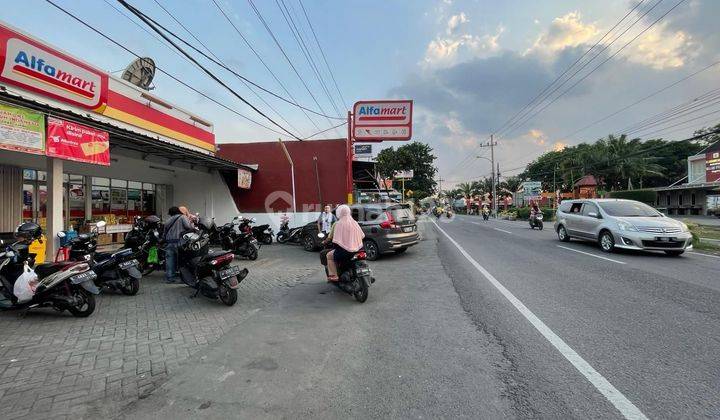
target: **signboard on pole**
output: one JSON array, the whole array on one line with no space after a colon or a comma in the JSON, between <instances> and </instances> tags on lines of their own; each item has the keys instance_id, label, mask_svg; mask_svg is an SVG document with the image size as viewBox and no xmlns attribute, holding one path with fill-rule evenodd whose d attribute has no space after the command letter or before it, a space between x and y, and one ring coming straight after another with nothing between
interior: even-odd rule
<instances>
[{"instance_id":1,"label":"signboard on pole","mask_svg":"<svg viewBox=\"0 0 720 420\"><path fill-rule=\"evenodd\" d=\"M52 157L81 162L109 166L110 164L109 149L109 136L108 132L98 130L82 125L52 117L48 117L47 138L47 155Z\"/></svg>"},{"instance_id":2,"label":"signboard on pole","mask_svg":"<svg viewBox=\"0 0 720 420\"><path fill-rule=\"evenodd\" d=\"M529 181L521 183L522 189L522 195L525 201L534 200L540 200L541 196L542 186L541 182L535 181Z\"/></svg>"},{"instance_id":3,"label":"signboard on pole","mask_svg":"<svg viewBox=\"0 0 720 420\"><path fill-rule=\"evenodd\" d=\"M372 145L368 144L358 144L354 145L354 151L355 155L371 155L372 153Z\"/></svg>"},{"instance_id":4,"label":"signboard on pole","mask_svg":"<svg viewBox=\"0 0 720 420\"><path fill-rule=\"evenodd\" d=\"M242 189L250 189L252 181L252 175L251 171L244 169L240 168L236 171L238 171L238 187Z\"/></svg>"},{"instance_id":5,"label":"signboard on pole","mask_svg":"<svg viewBox=\"0 0 720 420\"><path fill-rule=\"evenodd\" d=\"M401 141L410 140L412 136L412 116L413 100L380 100L376 101L357 101L353 108L353 137L358 141L375 141L392 140Z\"/></svg>"},{"instance_id":6,"label":"signboard on pole","mask_svg":"<svg viewBox=\"0 0 720 420\"><path fill-rule=\"evenodd\" d=\"M409 180L407 179L412 179L414 176L414 171L412 170L408 170L404 171L399 171L395 173L394 178L399 180L402 179Z\"/></svg>"},{"instance_id":7,"label":"signboard on pole","mask_svg":"<svg viewBox=\"0 0 720 420\"><path fill-rule=\"evenodd\" d=\"M720 151L713 151L706 153L706 182L713 182L720 181Z\"/></svg>"},{"instance_id":8,"label":"signboard on pole","mask_svg":"<svg viewBox=\"0 0 720 420\"><path fill-rule=\"evenodd\" d=\"M45 124L43 114L38 113L20 108L0 104L0 149L3 149L38 154L45 154Z\"/></svg>"}]
</instances>

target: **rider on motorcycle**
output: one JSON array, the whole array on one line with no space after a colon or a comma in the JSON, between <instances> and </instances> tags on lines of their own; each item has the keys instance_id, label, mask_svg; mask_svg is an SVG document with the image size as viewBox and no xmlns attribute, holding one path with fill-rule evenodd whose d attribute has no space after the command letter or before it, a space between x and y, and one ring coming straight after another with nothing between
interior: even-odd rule
<instances>
[{"instance_id":1,"label":"rider on motorcycle","mask_svg":"<svg viewBox=\"0 0 720 420\"><path fill-rule=\"evenodd\" d=\"M540 213L540 210L538 205L535 201L531 201L530 206L530 217L533 218L539 213Z\"/></svg>"},{"instance_id":2,"label":"rider on motorcycle","mask_svg":"<svg viewBox=\"0 0 720 420\"><path fill-rule=\"evenodd\" d=\"M354 255L358 251L363 248L363 243L364 233L358 223L352 218L350 207L346 205L341 205L336 210L338 221L333 225L332 234L332 245L333 249L327 254L328 264L328 282L338 282L338 278L337 267L349 261Z\"/></svg>"}]
</instances>

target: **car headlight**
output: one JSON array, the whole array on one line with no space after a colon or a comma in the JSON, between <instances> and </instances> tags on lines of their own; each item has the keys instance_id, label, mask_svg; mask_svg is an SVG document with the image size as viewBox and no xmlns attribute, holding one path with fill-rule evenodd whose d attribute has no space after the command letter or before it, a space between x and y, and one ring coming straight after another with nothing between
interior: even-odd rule
<instances>
[{"instance_id":1,"label":"car headlight","mask_svg":"<svg viewBox=\"0 0 720 420\"><path fill-rule=\"evenodd\" d=\"M619 220L618 225L620 231L628 231L637 232L638 230L635 226L628 222L624 221L620 221Z\"/></svg>"},{"instance_id":2,"label":"car headlight","mask_svg":"<svg viewBox=\"0 0 720 420\"><path fill-rule=\"evenodd\" d=\"M680 223L680 227L682 232L686 233L690 231L688 227L685 223L681 222Z\"/></svg>"}]
</instances>

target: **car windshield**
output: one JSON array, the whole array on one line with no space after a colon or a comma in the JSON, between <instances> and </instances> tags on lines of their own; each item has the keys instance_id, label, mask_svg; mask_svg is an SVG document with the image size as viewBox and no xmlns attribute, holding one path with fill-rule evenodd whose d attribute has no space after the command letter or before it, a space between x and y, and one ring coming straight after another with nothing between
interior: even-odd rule
<instances>
[{"instance_id":1,"label":"car windshield","mask_svg":"<svg viewBox=\"0 0 720 420\"><path fill-rule=\"evenodd\" d=\"M605 202L599 203L600 207L610 216L623 217L661 217L661 215L658 211L647 205L639 202L627 201L619 201L615 202Z\"/></svg>"}]
</instances>

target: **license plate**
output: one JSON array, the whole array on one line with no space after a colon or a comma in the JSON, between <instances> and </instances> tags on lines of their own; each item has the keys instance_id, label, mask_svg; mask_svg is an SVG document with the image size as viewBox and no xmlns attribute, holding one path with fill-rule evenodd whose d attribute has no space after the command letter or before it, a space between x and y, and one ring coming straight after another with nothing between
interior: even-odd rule
<instances>
[{"instance_id":1,"label":"license plate","mask_svg":"<svg viewBox=\"0 0 720 420\"><path fill-rule=\"evenodd\" d=\"M231 277L236 276L240 273L241 270L239 266L234 266L224 270L221 270L219 273L221 280L224 280Z\"/></svg>"},{"instance_id":2,"label":"license plate","mask_svg":"<svg viewBox=\"0 0 720 420\"><path fill-rule=\"evenodd\" d=\"M91 281L96 280L97 276L94 271L89 270L83 273L75 275L70 278L71 283L76 284L82 283L87 281Z\"/></svg>"},{"instance_id":3,"label":"license plate","mask_svg":"<svg viewBox=\"0 0 720 420\"><path fill-rule=\"evenodd\" d=\"M368 275L372 272L371 271L369 268L364 267L362 268L357 268L356 271L357 275L361 276Z\"/></svg>"},{"instance_id":4,"label":"license plate","mask_svg":"<svg viewBox=\"0 0 720 420\"><path fill-rule=\"evenodd\" d=\"M135 259L133 259L128 261L122 262L119 265L120 270L121 269L126 269L134 266L138 266L139 264L139 262Z\"/></svg>"},{"instance_id":5,"label":"license plate","mask_svg":"<svg viewBox=\"0 0 720 420\"><path fill-rule=\"evenodd\" d=\"M403 232L412 232L414 229L414 227L404 227L402 228Z\"/></svg>"}]
</instances>

